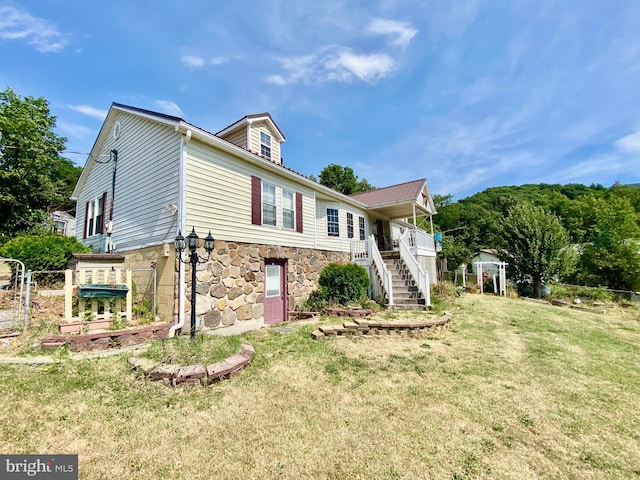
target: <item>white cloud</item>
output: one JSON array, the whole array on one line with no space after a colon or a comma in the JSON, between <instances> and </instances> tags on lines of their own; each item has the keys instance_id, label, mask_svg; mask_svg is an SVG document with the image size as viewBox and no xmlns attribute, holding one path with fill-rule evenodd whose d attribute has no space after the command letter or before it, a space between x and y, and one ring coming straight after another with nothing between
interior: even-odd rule
<instances>
[{"instance_id":1,"label":"white cloud","mask_svg":"<svg viewBox=\"0 0 640 480\"><path fill-rule=\"evenodd\" d=\"M58 121L56 124L57 129L65 136L80 138L90 138L95 137L96 134L94 130L90 128L83 125Z\"/></svg>"},{"instance_id":2,"label":"white cloud","mask_svg":"<svg viewBox=\"0 0 640 480\"><path fill-rule=\"evenodd\" d=\"M333 46L326 47L314 55L278 59L287 74L283 75L279 74L266 77L266 82L278 85L284 85L301 82L309 84L333 81L350 82L355 78L368 83L373 83L389 74L395 69L396 63L389 55L383 53L367 54L358 54L347 48Z\"/></svg>"},{"instance_id":3,"label":"white cloud","mask_svg":"<svg viewBox=\"0 0 640 480\"><path fill-rule=\"evenodd\" d=\"M199 57L187 55L181 58L182 61L184 65L185 65L189 68L200 68L204 66L205 64L205 59Z\"/></svg>"},{"instance_id":4,"label":"white cloud","mask_svg":"<svg viewBox=\"0 0 640 480\"><path fill-rule=\"evenodd\" d=\"M384 19L374 19L367 28L368 32L378 35L388 36L390 43L394 46L404 48L409 44L412 39L418 32L408 22L404 22Z\"/></svg>"},{"instance_id":5,"label":"white cloud","mask_svg":"<svg viewBox=\"0 0 640 480\"><path fill-rule=\"evenodd\" d=\"M182 63L187 67L191 69L195 69L202 68L208 65L217 66L227 62L229 59L222 57L212 57L208 59L199 56L189 55L184 55L181 59Z\"/></svg>"},{"instance_id":6,"label":"white cloud","mask_svg":"<svg viewBox=\"0 0 640 480\"><path fill-rule=\"evenodd\" d=\"M640 131L631 134L623 137L617 140L615 143L618 148L624 152L640 152Z\"/></svg>"},{"instance_id":7,"label":"white cloud","mask_svg":"<svg viewBox=\"0 0 640 480\"><path fill-rule=\"evenodd\" d=\"M324 65L328 72L328 79L334 79L348 81L354 76L363 81L369 83L373 83L379 79L389 74L395 67L395 62L391 57L385 54L365 54L361 55L353 53L349 50L343 50L325 61Z\"/></svg>"},{"instance_id":8,"label":"white cloud","mask_svg":"<svg viewBox=\"0 0 640 480\"><path fill-rule=\"evenodd\" d=\"M69 105L69 108L73 110L88 116L95 118L99 120L104 120L107 114L107 110L99 109L93 107L88 105Z\"/></svg>"},{"instance_id":9,"label":"white cloud","mask_svg":"<svg viewBox=\"0 0 640 480\"><path fill-rule=\"evenodd\" d=\"M272 84L276 85L283 86L287 84L287 80L283 77L280 75L271 75L266 77L265 81Z\"/></svg>"},{"instance_id":10,"label":"white cloud","mask_svg":"<svg viewBox=\"0 0 640 480\"><path fill-rule=\"evenodd\" d=\"M176 103L170 101L162 100L155 100L153 103L161 112L170 115L180 117L184 117L184 114L180 108Z\"/></svg>"},{"instance_id":11,"label":"white cloud","mask_svg":"<svg viewBox=\"0 0 640 480\"><path fill-rule=\"evenodd\" d=\"M66 35L59 32L56 26L43 19L34 17L26 12L10 6L0 6L0 38L11 40L20 40L25 41L41 52L57 52L63 50L68 42Z\"/></svg>"}]
</instances>

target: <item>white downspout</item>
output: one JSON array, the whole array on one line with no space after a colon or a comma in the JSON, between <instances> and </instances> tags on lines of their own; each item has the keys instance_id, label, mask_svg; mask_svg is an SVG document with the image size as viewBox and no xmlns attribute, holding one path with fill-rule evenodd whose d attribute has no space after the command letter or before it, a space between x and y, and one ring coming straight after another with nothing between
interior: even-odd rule
<instances>
[{"instance_id":1,"label":"white downspout","mask_svg":"<svg viewBox=\"0 0 640 480\"><path fill-rule=\"evenodd\" d=\"M314 222L314 249L318 249L318 237L317 228L318 224L317 209L317 202L316 193L314 190L313 195L313 200Z\"/></svg>"},{"instance_id":2,"label":"white downspout","mask_svg":"<svg viewBox=\"0 0 640 480\"><path fill-rule=\"evenodd\" d=\"M176 237L179 231L186 232L186 200L187 148L186 144L191 139L191 130L187 130L185 136L181 138L180 149L178 207L178 214L176 224ZM168 336L173 337L176 331L184 326L185 318L185 264L178 258L178 322L170 328Z\"/></svg>"}]
</instances>

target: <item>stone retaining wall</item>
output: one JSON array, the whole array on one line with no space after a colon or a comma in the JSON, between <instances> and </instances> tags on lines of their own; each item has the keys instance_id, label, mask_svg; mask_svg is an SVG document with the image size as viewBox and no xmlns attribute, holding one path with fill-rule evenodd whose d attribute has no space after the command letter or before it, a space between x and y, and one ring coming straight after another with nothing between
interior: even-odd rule
<instances>
[{"instance_id":1,"label":"stone retaining wall","mask_svg":"<svg viewBox=\"0 0 640 480\"><path fill-rule=\"evenodd\" d=\"M330 263L347 263L350 257L349 253L324 251L291 247L240 243L217 240L210 261L197 267L196 306L196 315L201 318L201 325L208 329L212 329L229 326L239 322L255 319L262 319L264 314L264 297L265 259L274 260L287 260L287 301L289 310L303 303L314 290L318 289L318 275L322 268ZM189 270L186 275L188 285L186 286L187 300L185 308L190 309L191 275Z\"/></svg>"}]
</instances>

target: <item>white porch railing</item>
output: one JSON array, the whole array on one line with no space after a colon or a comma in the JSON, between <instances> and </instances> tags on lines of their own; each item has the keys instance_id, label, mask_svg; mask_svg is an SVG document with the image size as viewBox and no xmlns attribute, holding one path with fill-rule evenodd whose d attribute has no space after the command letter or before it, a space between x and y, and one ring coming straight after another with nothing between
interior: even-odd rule
<instances>
[{"instance_id":1,"label":"white porch railing","mask_svg":"<svg viewBox=\"0 0 640 480\"><path fill-rule=\"evenodd\" d=\"M412 253L410 246L407 242L407 237L410 237L406 231L399 239L399 244L400 256L403 262L404 262L416 283L418 289L422 294L425 299L426 306L431 306L430 293L429 273L423 269Z\"/></svg>"},{"instance_id":2,"label":"white porch railing","mask_svg":"<svg viewBox=\"0 0 640 480\"><path fill-rule=\"evenodd\" d=\"M435 256L436 251L435 248L435 241L433 236L420 229L408 229L402 236L406 243L412 250L415 255L430 256Z\"/></svg>"},{"instance_id":3,"label":"white porch railing","mask_svg":"<svg viewBox=\"0 0 640 480\"><path fill-rule=\"evenodd\" d=\"M392 275L386 267L376 243L375 238L372 234L367 241L352 241L351 254L351 260L356 263L360 263L369 261L374 264L380 276L383 290L387 297L388 305L393 305Z\"/></svg>"}]
</instances>

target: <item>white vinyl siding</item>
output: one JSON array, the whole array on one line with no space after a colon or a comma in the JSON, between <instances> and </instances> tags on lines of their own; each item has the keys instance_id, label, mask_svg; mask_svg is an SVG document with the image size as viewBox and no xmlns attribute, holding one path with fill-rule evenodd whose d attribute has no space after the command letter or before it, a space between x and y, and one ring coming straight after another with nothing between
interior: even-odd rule
<instances>
[{"instance_id":1,"label":"white vinyl siding","mask_svg":"<svg viewBox=\"0 0 640 480\"><path fill-rule=\"evenodd\" d=\"M243 148L247 148L247 130L244 126L236 130L225 135L223 138L227 141Z\"/></svg>"},{"instance_id":2,"label":"white vinyl siding","mask_svg":"<svg viewBox=\"0 0 640 480\"><path fill-rule=\"evenodd\" d=\"M187 163L187 201L186 224L204 232L210 229L214 238L230 241L314 248L315 244L314 205L314 195L312 190L285 177L278 176L267 170L262 170L242 159L238 159L224 152L211 148L196 140L192 139L188 146ZM303 234L284 228L269 228L263 225L252 225L251 220L251 176L258 176L263 182L291 192L298 192L302 193Z\"/></svg>"},{"instance_id":3,"label":"white vinyl siding","mask_svg":"<svg viewBox=\"0 0 640 480\"><path fill-rule=\"evenodd\" d=\"M352 213L355 221L356 218L361 217L365 218L365 223L368 227L368 218L365 211L355 208L348 204L340 202L332 202L319 200L317 203L317 221L318 236L317 245L319 249L343 251L348 252L351 248L351 242L357 238L352 239L348 238L347 213ZM327 209L338 209L338 216L339 236L328 236L328 226ZM366 234L368 237L368 230Z\"/></svg>"},{"instance_id":4,"label":"white vinyl siding","mask_svg":"<svg viewBox=\"0 0 640 480\"><path fill-rule=\"evenodd\" d=\"M180 136L171 127L123 112L118 115L121 131L119 138L115 140L110 130L99 152L93 153L100 162L94 165L82 190L78 195L77 224L85 226L85 203L106 192L105 215L108 220L112 193L113 164L110 153L115 148L118 152L118 162L116 176L112 240L118 252L174 241L176 228L176 217L171 206L178 206L178 185L180 150ZM92 246L94 252L104 252L105 234L85 239L83 243ZM76 230L76 237L82 239L84 230L80 228Z\"/></svg>"}]
</instances>

